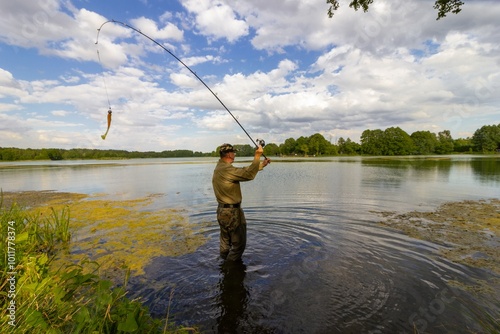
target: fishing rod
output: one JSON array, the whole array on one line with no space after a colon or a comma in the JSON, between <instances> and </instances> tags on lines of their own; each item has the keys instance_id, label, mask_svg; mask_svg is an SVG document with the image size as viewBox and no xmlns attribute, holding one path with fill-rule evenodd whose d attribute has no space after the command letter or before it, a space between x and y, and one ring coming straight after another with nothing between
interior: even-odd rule
<instances>
[{"instance_id":1,"label":"fishing rod","mask_svg":"<svg viewBox=\"0 0 500 334\"><path fill-rule=\"evenodd\" d=\"M248 137L257 149L259 145L263 147L265 146L265 141L262 139L258 139L254 140L238 120L228 108L222 101L202 79L188 66L179 58L169 50L160 43L154 39L132 26L122 22L113 19L105 22L97 29L97 38L95 44L98 45L99 35L101 30L105 24L110 23L115 23L119 24L136 32L145 37L160 47L172 56L195 76L210 92L214 96L240 127ZM110 114L108 110L108 129L109 131L110 118L111 112ZM268 158L263 154L264 159ZM103 139L106 138L104 134ZM108 104L109 102L109 96L108 98ZM97 51L97 52L99 56L99 52ZM100 55L99 58L100 61Z\"/></svg>"}]
</instances>

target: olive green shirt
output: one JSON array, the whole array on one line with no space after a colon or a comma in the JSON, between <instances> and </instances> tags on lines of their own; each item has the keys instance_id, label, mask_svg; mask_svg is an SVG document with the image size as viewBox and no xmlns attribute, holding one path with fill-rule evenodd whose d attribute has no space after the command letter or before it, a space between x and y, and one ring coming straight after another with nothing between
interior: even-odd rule
<instances>
[{"instance_id":1,"label":"olive green shirt","mask_svg":"<svg viewBox=\"0 0 500 334\"><path fill-rule=\"evenodd\" d=\"M250 165L246 167L235 167L231 164L220 159L215 168L212 181L215 196L219 204L236 204L241 203L242 199L240 184L240 182L253 180L257 174L260 168L260 162L258 159L254 159Z\"/></svg>"}]
</instances>

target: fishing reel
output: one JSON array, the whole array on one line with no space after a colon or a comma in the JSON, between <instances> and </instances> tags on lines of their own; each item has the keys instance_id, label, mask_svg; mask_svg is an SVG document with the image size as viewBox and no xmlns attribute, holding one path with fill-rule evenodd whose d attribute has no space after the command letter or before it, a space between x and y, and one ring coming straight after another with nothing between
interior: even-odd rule
<instances>
[{"instance_id":1,"label":"fishing reel","mask_svg":"<svg viewBox=\"0 0 500 334\"><path fill-rule=\"evenodd\" d=\"M256 139L255 141L257 145L261 145L259 146L264 147L266 144L264 140L262 139Z\"/></svg>"}]
</instances>

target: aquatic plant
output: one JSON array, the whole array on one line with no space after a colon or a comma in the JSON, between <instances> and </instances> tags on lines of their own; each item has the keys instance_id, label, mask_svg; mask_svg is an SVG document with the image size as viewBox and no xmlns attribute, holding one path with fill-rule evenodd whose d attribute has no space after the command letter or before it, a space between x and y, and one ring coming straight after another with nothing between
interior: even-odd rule
<instances>
[{"instance_id":1,"label":"aquatic plant","mask_svg":"<svg viewBox=\"0 0 500 334\"><path fill-rule=\"evenodd\" d=\"M130 270L125 272L125 280L121 287L116 287L112 281L100 279L98 274L99 264L85 259L77 263L65 262L54 269L53 262L58 253L67 247L71 237L69 226L70 215L67 207L57 212L53 207L49 215L34 214L14 204L8 209L3 207L0 193L0 232L2 237L0 263L0 326L3 332L20 333L171 333L191 333L196 330L189 328L174 328L164 320L152 318L147 308L138 300L128 299L126 288Z\"/></svg>"}]
</instances>

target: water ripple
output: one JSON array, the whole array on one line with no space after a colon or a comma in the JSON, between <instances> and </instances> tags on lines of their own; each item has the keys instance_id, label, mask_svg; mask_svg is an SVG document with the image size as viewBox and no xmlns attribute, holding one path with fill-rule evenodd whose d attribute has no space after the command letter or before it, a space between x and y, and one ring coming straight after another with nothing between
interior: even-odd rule
<instances>
[{"instance_id":1,"label":"water ripple","mask_svg":"<svg viewBox=\"0 0 500 334\"><path fill-rule=\"evenodd\" d=\"M431 243L412 239L402 234L379 226L366 207L357 212L308 203L297 205L271 206L250 206L245 209L248 226L248 240L242 267L227 268L218 257L218 239L219 231L212 208L197 208L192 220L204 223L203 232L209 241L194 253L175 258L158 258L147 268L145 277L132 281L138 295L142 296L156 316L164 317L169 301L175 323L188 325L197 324L207 333L241 332L246 333L356 333L412 332L413 328L429 332L437 332L444 325L451 331L478 326L469 316L479 302L447 283L453 280L472 282L483 273L452 263L438 256L439 247ZM456 317L458 308L464 316Z\"/></svg>"}]
</instances>

